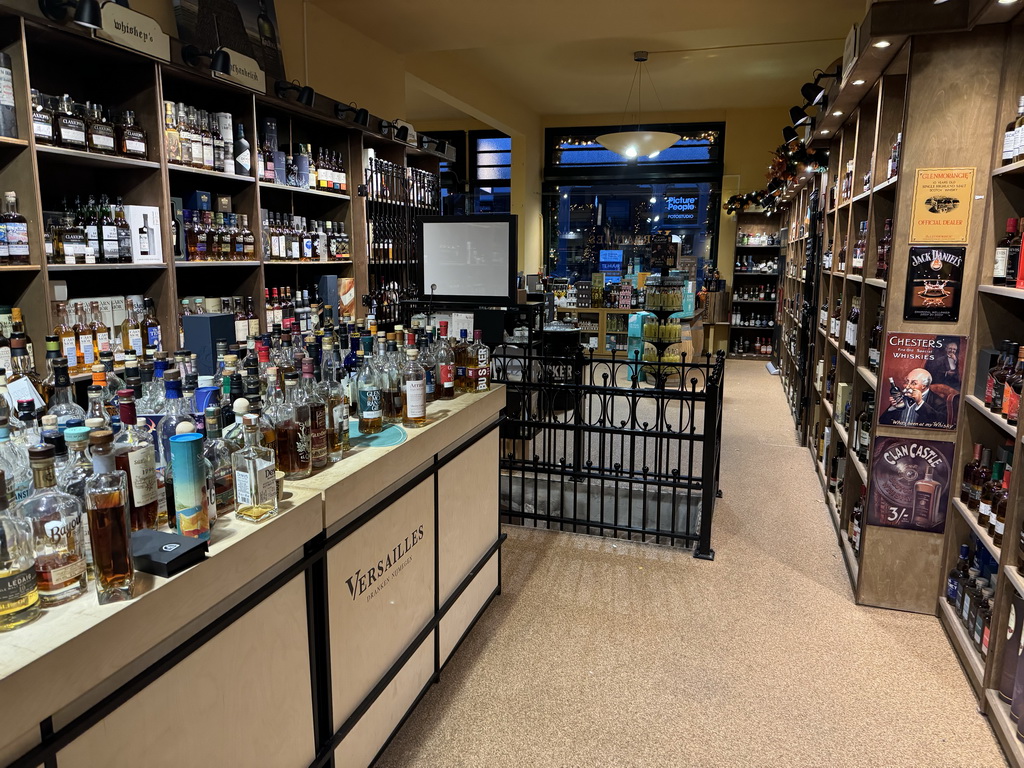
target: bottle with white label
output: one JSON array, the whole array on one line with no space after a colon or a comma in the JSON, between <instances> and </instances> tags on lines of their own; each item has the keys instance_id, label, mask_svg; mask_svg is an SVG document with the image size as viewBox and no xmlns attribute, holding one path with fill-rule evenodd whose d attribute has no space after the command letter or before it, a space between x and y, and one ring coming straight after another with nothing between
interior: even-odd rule
<instances>
[{"instance_id":1,"label":"bottle with white label","mask_svg":"<svg viewBox=\"0 0 1024 768\"><path fill-rule=\"evenodd\" d=\"M88 151L94 153L114 155L116 147L116 135L114 127L106 119L102 106L98 104L91 104L86 107L87 116L86 129Z\"/></svg>"},{"instance_id":2,"label":"bottle with white label","mask_svg":"<svg viewBox=\"0 0 1024 768\"><path fill-rule=\"evenodd\" d=\"M427 424L426 411L426 383L424 370L418 361L419 353L417 349L409 349L406 354L407 361L402 371L402 424L407 428L416 428Z\"/></svg>"},{"instance_id":3,"label":"bottle with white label","mask_svg":"<svg viewBox=\"0 0 1024 768\"><path fill-rule=\"evenodd\" d=\"M278 513L275 450L262 446L259 418L256 414L245 414L242 421L243 425L244 447L231 455L234 480L235 504L235 514L238 519L254 522L262 522Z\"/></svg>"},{"instance_id":4,"label":"bottle with white label","mask_svg":"<svg viewBox=\"0 0 1024 768\"><path fill-rule=\"evenodd\" d=\"M48 107L44 97L35 88L31 92L33 134L37 144L51 145L55 144L53 119L53 111Z\"/></svg>"},{"instance_id":5,"label":"bottle with white label","mask_svg":"<svg viewBox=\"0 0 1024 768\"><path fill-rule=\"evenodd\" d=\"M27 219L18 212L17 197L15 191L7 191L4 195L4 212L0 221L6 234L5 241L10 265L29 265L29 247Z\"/></svg>"},{"instance_id":6,"label":"bottle with white label","mask_svg":"<svg viewBox=\"0 0 1024 768\"><path fill-rule=\"evenodd\" d=\"M59 605L80 597L86 590L86 562L81 533L83 507L80 499L58 490L54 458L54 447L50 445L34 445L29 448L35 491L19 505L21 513L32 525L36 554L36 569L41 603L44 608Z\"/></svg>"},{"instance_id":7,"label":"bottle with white label","mask_svg":"<svg viewBox=\"0 0 1024 768\"><path fill-rule=\"evenodd\" d=\"M18 138L15 97L15 90L11 58L7 53L0 52L0 135L9 138Z\"/></svg>"},{"instance_id":8,"label":"bottle with white label","mask_svg":"<svg viewBox=\"0 0 1024 768\"><path fill-rule=\"evenodd\" d=\"M57 143L62 147L81 150L87 150L88 146L85 121L77 114L76 105L68 94L63 94L57 106L55 117L55 123Z\"/></svg>"},{"instance_id":9,"label":"bottle with white label","mask_svg":"<svg viewBox=\"0 0 1024 768\"><path fill-rule=\"evenodd\" d=\"M148 158L148 145L146 132L136 124L134 111L127 110L123 113L121 121L116 127L119 153L126 156L144 160Z\"/></svg>"}]
</instances>

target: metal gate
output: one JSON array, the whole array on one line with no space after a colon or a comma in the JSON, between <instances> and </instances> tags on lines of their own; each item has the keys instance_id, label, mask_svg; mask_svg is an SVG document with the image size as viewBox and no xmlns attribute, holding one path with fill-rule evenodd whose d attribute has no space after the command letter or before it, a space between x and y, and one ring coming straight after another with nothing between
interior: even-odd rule
<instances>
[{"instance_id":1,"label":"metal gate","mask_svg":"<svg viewBox=\"0 0 1024 768\"><path fill-rule=\"evenodd\" d=\"M502 426L501 487L501 519L509 523L693 547L695 557L713 559L711 532L714 508L719 489L724 353L676 362L649 362L614 352L610 360L578 347L561 354L531 354L532 345L497 347L493 355L495 380L507 386L506 419Z\"/></svg>"}]
</instances>

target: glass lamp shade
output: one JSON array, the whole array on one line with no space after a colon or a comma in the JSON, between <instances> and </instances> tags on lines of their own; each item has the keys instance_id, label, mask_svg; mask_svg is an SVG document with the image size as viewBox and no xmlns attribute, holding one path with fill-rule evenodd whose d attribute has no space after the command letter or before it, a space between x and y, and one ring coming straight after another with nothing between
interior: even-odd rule
<instances>
[{"instance_id":1,"label":"glass lamp shade","mask_svg":"<svg viewBox=\"0 0 1024 768\"><path fill-rule=\"evenodd\" d=\"M605 134L596 137L596 141L605 148L629 159L653 155L675 144L680 139L679 135L667 132L645 131L624 131Z\"/></svg>"}]
</instances>

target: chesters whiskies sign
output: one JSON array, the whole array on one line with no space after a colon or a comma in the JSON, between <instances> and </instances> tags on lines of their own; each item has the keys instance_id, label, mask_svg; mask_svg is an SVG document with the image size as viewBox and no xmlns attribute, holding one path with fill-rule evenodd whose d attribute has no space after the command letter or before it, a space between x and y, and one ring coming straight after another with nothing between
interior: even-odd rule
<instances>
[{"instance_id":1,"label":"chesters whiskies sign","mask_svg":"<svg viewBox=\"0 0 1024 768\"><path fill-rule=\"evenodd\" d=\"M419 525L386 553L368 567L358 569L345 581L353 601L363 597L368 603L390 584L413 560L412 550L425 539L424 525Z\"/></svg>"}]
</instances>

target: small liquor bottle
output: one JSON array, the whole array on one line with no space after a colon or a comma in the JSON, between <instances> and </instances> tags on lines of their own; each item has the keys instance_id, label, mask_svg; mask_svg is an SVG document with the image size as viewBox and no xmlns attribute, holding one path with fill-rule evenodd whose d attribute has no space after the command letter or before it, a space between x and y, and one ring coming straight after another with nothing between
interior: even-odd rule
<instances>
[{"instance_id":1,"label":"small liquor bottle","mask_svg":"<svg viewBox=\"0 0 1024 768\"><path fill-rule=\"evenodd\" d=\"M98 104L91 104L86 107L88 118L86 124L86 131L88 147L88 151L95 153L111 155L115 154L116 140L116 134L113 126L105 118L102 107Z\"/></svg>"},{"instance_id":2,"label":"small liquor bottle","mask_svg":"<svg viewBox=\"0 0 1024 768\"><path fill-rule=\"evenodd\" d=\"M5 473L0 469L0 570L0 631L11 630L29 623L41 615L33 541L32 526L27 520L9 510L6 479Z\"/></svg>"},{"instance_id":3,"label":"small liquor bottle","mask_svg":"<svg viewBox=\"0 0 1024 768\"><path fill-rule=\"evenodd\" d=\"M425 373L418 360L418 350L410 349L407 354L408 358L402 373L402 422L405 427L410 428L420 427L427 423L426 412L426 390Z\"/></svg>"},{"instance_id":4,"label":"small liquor bottle","mask_svg":"<svg viewBox=\"0 0 1024 768\"><path fill-rule=\"evenodd\" d=\"M300 401L298 389L299 373L292 371L285 374L285 401L274 408L274 419L277 437L277 457L278 469L285 473L286 479L301 479L309 476L312 471L312 459L310 441L310 410L308 404Z\"/></svg>"},{"instance_id":5,"label":"small liquor bottle","mask_svg":"<svg viewBox=\"0 0 1024 768\"><path fill-rule=\"evenodd\" d=\"M243 418L244 447L231 456L234 477L235 497L235 513L237 518L253 522L260 522L278 513L277 485L275 475L276 458L274 450L261 446L261 440L259 418L256 414L246 414Z\"/></svg>"},{"instance_id":6,"label":"small liquor bottle","mask_svg":"<svg viewBox=\"0 0 1024 768\"><path fill-rule=\"evenodd\" d=\"M978 510L980 506L983 487L988 482L991 471L991 450L987 448L983 448L981 463L972 473L971 488L967 504L967 508L971 510ZM983 521L979 516L979 525L987 525L987 516Z\"/></svg>"},{"instance_id":7,"label":"small liquor bottle","mask_svg":"<svg viewBox=\"0 0 1024 768\"><path fill-rule=\"evenodd\" d=\"M86 564L81 533L83 507L79 499L57 490L53 445L34 445L28 448L35 491L21 503L21 514L31 523L35 540L36 568L42 605L48 607L71 601L81 596L86 588Z\"/></svg>"},{"instance_id":8,"label":"small liquor bottle","mask_svg":"<svg viewBox=\"0 0 1024 768\"><path fill-rule=\"evenodd\" d=\"M60 100L55 116L57 142L61 147L83 150L87 149L86 125L84 120L76 114L75 105L68 94L64 94Z\"/></svg>"},{"instance_id":9,"label":"small liquor bottle","mask_svg":"<svg viewBox=\"0 0 1024 768\"><path fill-rule=\"evenodd\" d=\"M359 431L363 434L376 434L382 431L384 414L383 395L380 378L373 364L369 361L363 361L357 384L359 411ZM364 351L360 350L358 355L362 356Z\"/></svg>"},{"instance_id":10,"label":"small liquor bottle","mask_svg":"<svg viewBox=\"0 0 1024 768\"><path fill-rule=\"evenodd\" d=\"M96 580L97 597L100 605L131 599L134 574L132 557L127 478L125 472L116 468L112 433L108 429L91 432L89 440L93 459L93 475L85 483L85 495Z\"/></svg>"},{"instance_id":11,"label":"small liquor bottle","mask_svg":"<svg viewBox=\"0 0 1024 768\"><path fill-rule=\"evenodd\" d=\"M230 514L235 508L235 491L232 476L232 454L238 450L238 446L222 437L221 407L211 405L206 408L205 415L206 438L203 453L212 466L217 517Z\"/></svg>"}]
</instances>

